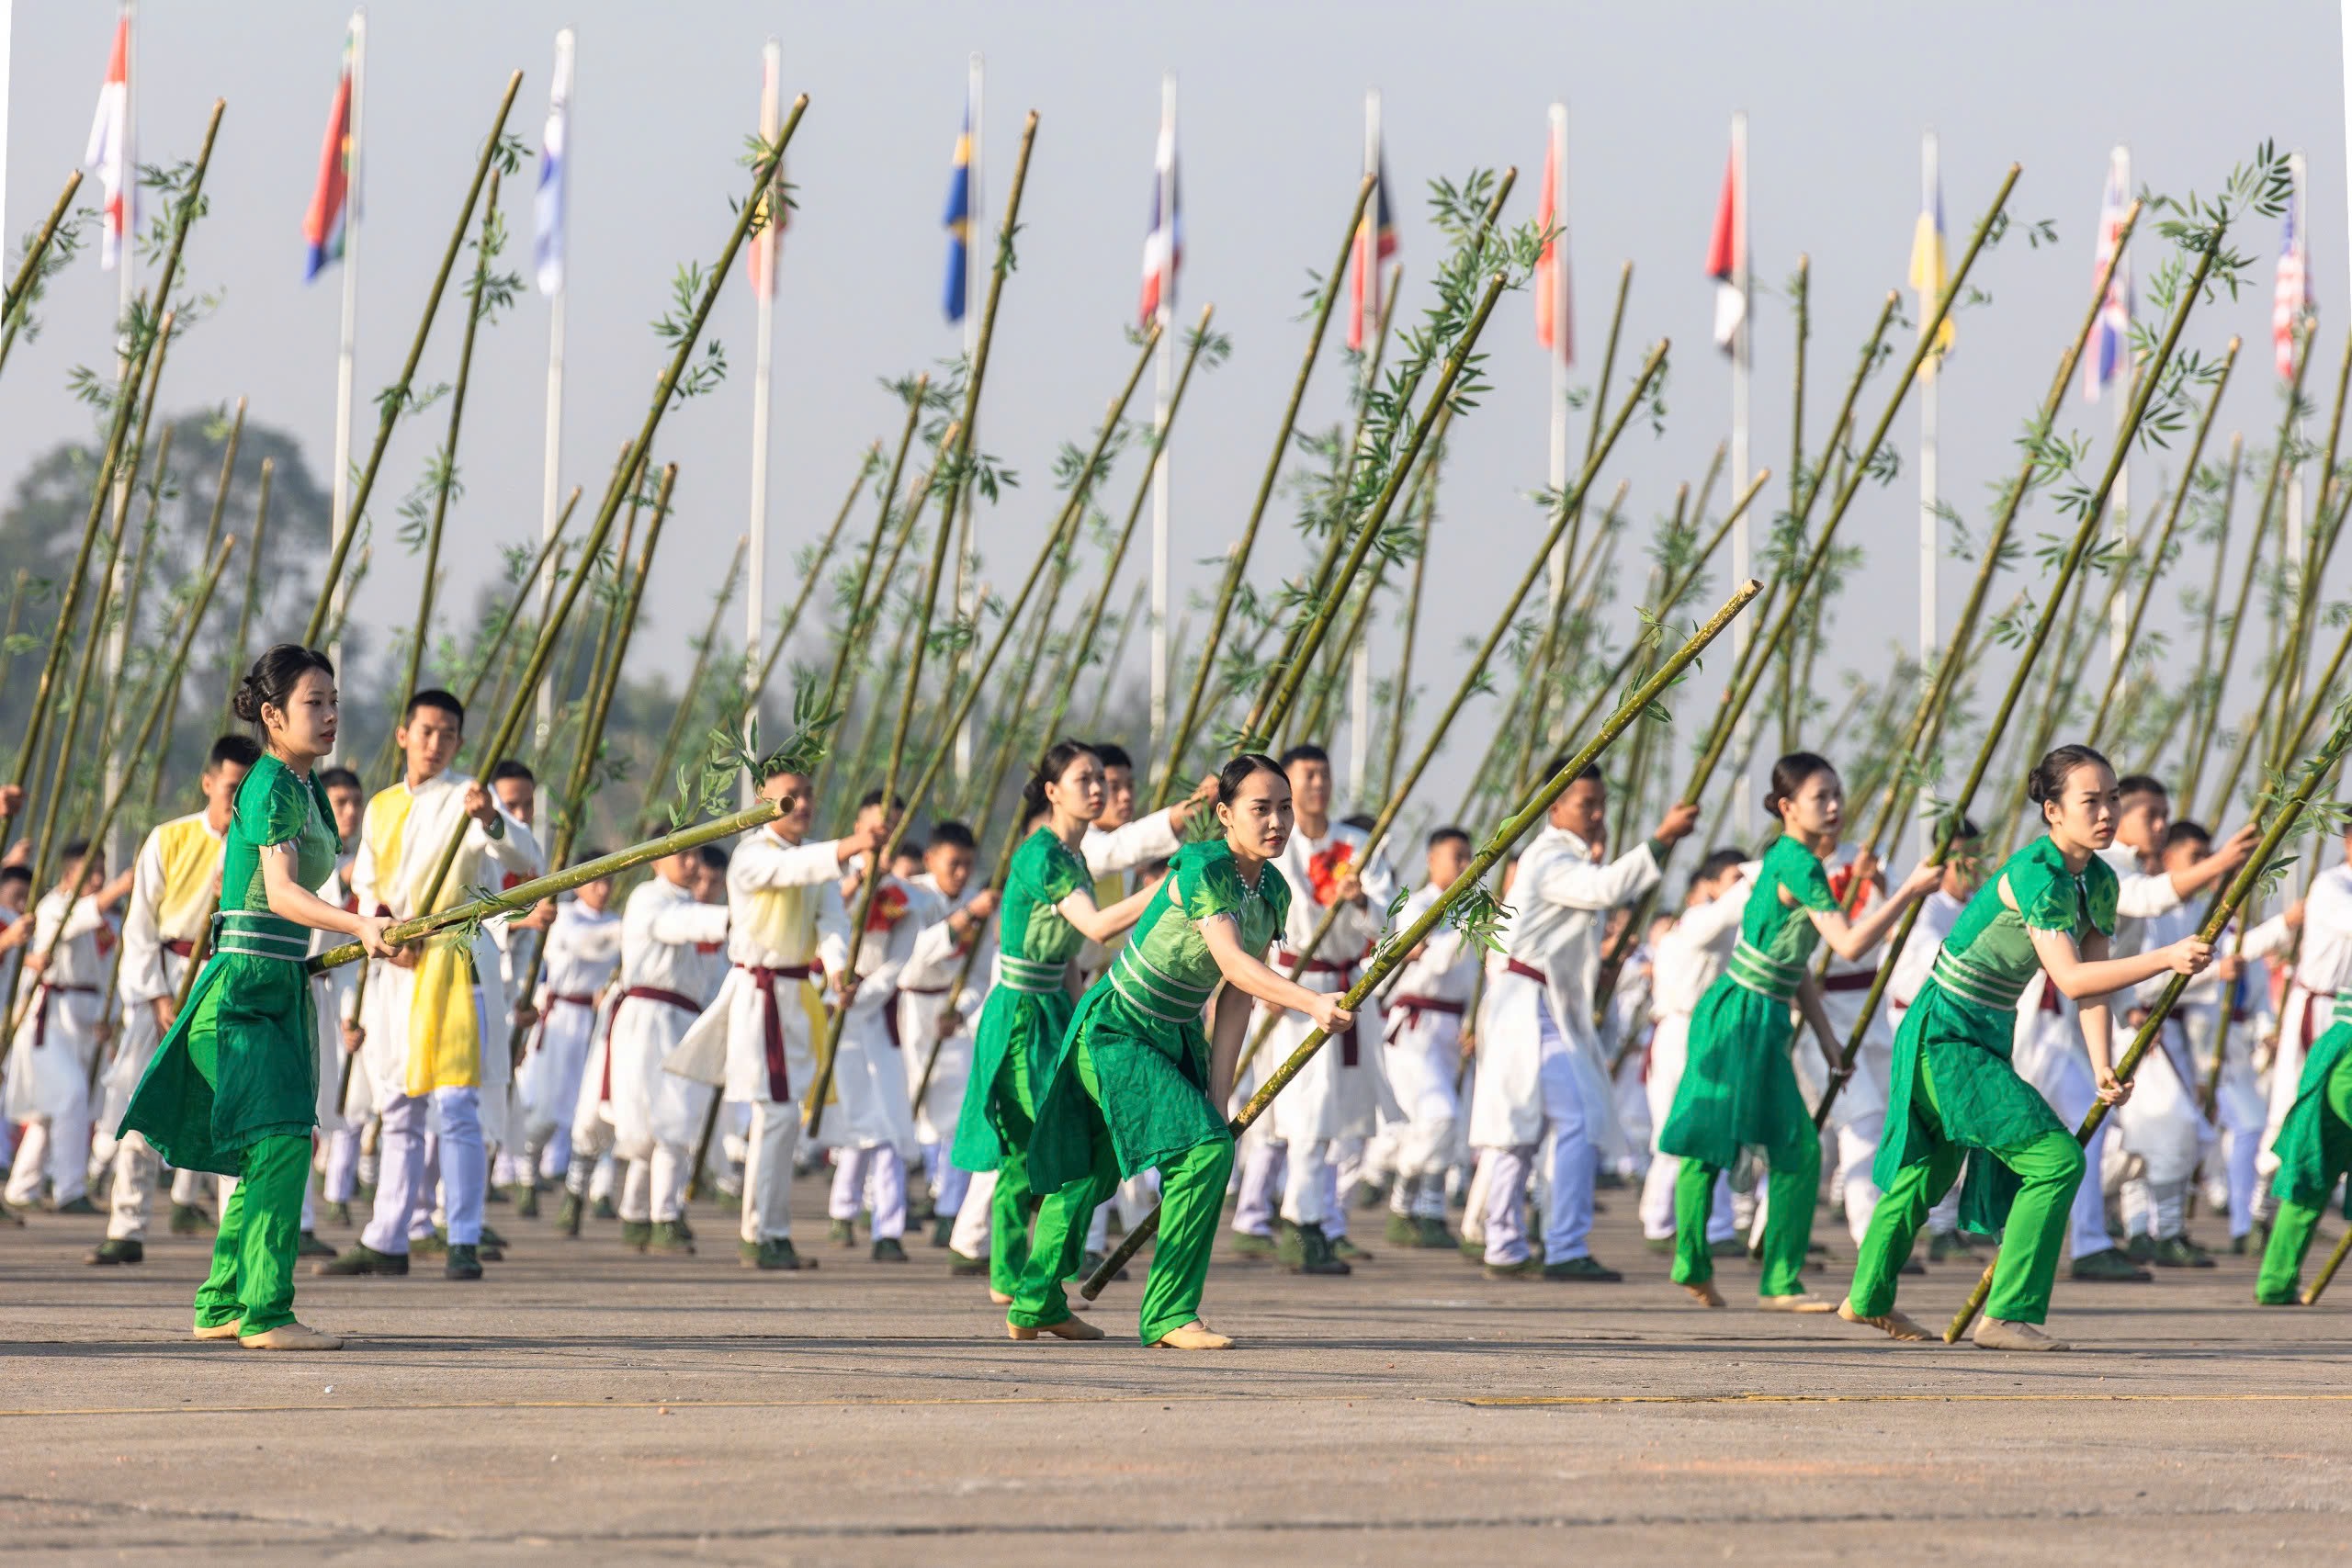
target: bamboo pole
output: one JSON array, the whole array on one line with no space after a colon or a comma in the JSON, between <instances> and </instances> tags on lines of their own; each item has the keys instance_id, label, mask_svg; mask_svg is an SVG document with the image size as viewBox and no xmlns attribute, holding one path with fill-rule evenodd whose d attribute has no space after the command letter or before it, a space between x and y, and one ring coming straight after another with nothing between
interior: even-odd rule
<instances>
[{"instance_id":1,"label":"bamboo pole","mask_svg":"<svg viewBox=\"0 0 2352 1568\"><path fill-rule=\"evenodd\" d=\"M84 176L78 168L70 174L62 192L25 253L16 275L0 299L0 321L5 321L5 335L0 335L0 367L4 367L7 355L17 336L24 310L29 307L43 260Z\"/></svg>"},{"instance_id":2,"label":"bamboo pole","mask_svg":"<svg viewBox=\"0 0 2352 1568\"><path fill-rule=\"evenodd\" d=\"M2335 727L2317 754L2305 765L2301 782L2268 825L2254 854L2213 898L2197 934L2199 939L2211 944L2247 901L2313 796L2352 742L2352 702L2337 707ZM2159 1035L2165 1022L2188 984L2188 976L2176 973L2170 976L2113 1073L2119 1082L2130 1083L2138 1066ZM1988 1300L1997 1253L1944 1333L1946 1343L1956 1343ZM2086 1145L2106 1119L2111 1108L2103 1101L2093 1105L2076 1131L2076 1143ZM2297 728L2299 739L2314 719L2326 696L2324 688L2314 691L2312 704ZM2352 627L2347 627L2346 641L2352 644Z\"/></svg>"},{"instance_id":3,"label":"bamboo pole","mask_svg":"<svg viewBox=\"0 0 2352 1568\"><path fill-rule=\"evenodd\" d=\"M2148 365L2143 367L2099 483L2082 509L2082 519L2060 564L2057 580L2044 603L1968 774L1943 819L1928 864L1944 863L2051 631L2059 607L2072 587L2097 533L2141 422L2213 265L2227 225L2216 223L2208 232L2208 243L2200 248L2177 308ZM1815 1127L1824 1127L1837 1095L1852 1075L1854 1062L1923 906L1915 903L1898 921L1815 1111Z\"/></svg>"},{"instance_id":4,"label":"bamboo pole","mask_svg":"<svg viewBox=\"0 0 2352 1568\"><path fill-rule=\"evenodd\" d=\"M2222 365L2186 457L2182 475L2145 564L2145 575L2128 615L2123 645L2128 649L2133 646L2165 563L2166 553L2188 494L2194 487L2198 462L2241 345L2241 339L2233 334L2227 346ZM2111 707L2120 686L2125 661L2113 661L2088 730L2088 744L2098 745Z\"/></svg>"},{"instance_id":5,"label":"bamboo pole","mask_svg":"<svg viewBox=\"0 0 2352 1568\"><path fill-rule=\"evenodd\" d=\"M134 765L127 771L119 785L108 794L89 840L93 847L102 846L136 780L136 759L147 756L163 716L168 682L152 700L130 749ZM202 576L198 580L181 622L177 642L167 671L175 671L185 663L200 620L237 542L232 535L219 545ZM26 1010L16 1006L17 976L22 965L10 976L8 1002L1 1011L10 1020L7 1039L0 1042L0 1064L5 1064ZM48 962L65 929L62 920L37 958L36 968Z\"/></svg>"},{"instance_id":6,"label":"bamboo pole","mask_svg":"<svg viewBox=\"0 0 2352 1568\"><path fill-rule=\"evenodd\" d=\"M1306 345L1250 513L1237 544L1232 547L1187 699L1160 761L1161 776L1151 805L1155 811L1169 805L1179 768L1201 716L1206 685L1265 512L1279 480L1283 463L1289 452L1299 412L1370 198L1378 180L1368 173L1361 180L1339 254L1327 275L1312 317Z\"/></svg>"},{"instance_id":7,"label":"bamboo pole","mask_svg":"<svg viewBox=\"0 0 2352 1568\"><path fill-rule=\"evenodd\" d=\"M922 612L922 633L916 640L901 699L884 788L882 809L889 827L886 841L869 859L856 911L849 928L851 979L875 897L888 872L889 861L907 829L909 812L893 818L892 807L923 660L924 647L952 533L956 497L971 477L963 470L970 450L970 433L983 387L1003 284L1012 264L1012 245L1039 118L1034 109L1027 116L1006 199L979 327L966 383L960 417L942 442L943 460L953 451L955 470L941 509L938 532L926 576ZM813 1138L819 1131L836 1062L847 1005L831 1009L825 1043L804 1116L807 1134Z\"/></svg>"},{"instance_id":8,"label":"bamboo pole","mask_svg":"<svg viewBox=\"0 0 2352 1568\"><path fill-rule=\"evenodd\" d=\"M411 389L443 295L471 224L473 212L503 143L504 125L524 76L518 69L510 74L488 137L483 142L460 214L450 234L402 368L393 384L379 396L379 422L374 443L352 492L343 535L333 543L319 597L309 617L302 641L306 646L322 647L322 636L334 609L348 553L396 424L411 400ZM333 479L338 487L349 481L340 473Z\"/></svg>"},{"instance_id":9,"label":"bamboo pole","mask_svg":"<svg viewBox=\"0 0 2352 1568\"><path fill-rule=\"evenodd\" d=\"M259 570L265 548L270 496L274 474L274 458L265 457L261 463L255 515L240 611L226 671L226 684L232 696L224 701L215 727L217 732L225 733L232 717L233 693L241 678L259 593Z\"/></svg>"},{"instance_id":10,"label":"bamboo pole","mask_svg":"<svg viewBox=\"0 0 2352 1568\"><path fill-rule=\"evenodd\" d=\"M748 547L748 536L740 537L701 637L693 643L695 657L669 727L647 774L639 811L641 832L650 831L655 820L654 798L669 773L685 729L700 707L700 698L722 618L736 592Z\"/></svg>"},{"instance_id":11,"label":"bamboo pole","mask_svg":"<svg viewBox=\"0 0 2352 1568\"><path fill-rule=\"evenodd\" d=\"M1488 873L1520 840L1534 829L1570 784L1609 747L1760 592L1761 585L1752 581L1742 585L1641 687L1637 688L1589 740L1498 827L1459 876L1408 925L1381 945L1340 1000L1340 1006L1352 1011L1381 985L1453 910L1474 894ZM1237 1136L1261 1117L1280 1090L1295 1078L1327 1040L1324 1031L1313 1030L1289 1057L1272 1071L1227 1125ZM1081 1296L1092 1302L1158 1229L1159 1211L1157 1205L1081 1285Z\"/></svg>"},{"instance_id":12,"label":"bamboo pole","mask_svg":"<svg viewBox=\"0 0 2352 1568\"><path fill-rule=\"evenodd\" d=\"M19 567L15 573L5 627L0 633L0 693L5 693L8 674L14 660L13 646L17 636L22 610L27 598L29 577L28 568Z\"/></svg>"}]
</instances>

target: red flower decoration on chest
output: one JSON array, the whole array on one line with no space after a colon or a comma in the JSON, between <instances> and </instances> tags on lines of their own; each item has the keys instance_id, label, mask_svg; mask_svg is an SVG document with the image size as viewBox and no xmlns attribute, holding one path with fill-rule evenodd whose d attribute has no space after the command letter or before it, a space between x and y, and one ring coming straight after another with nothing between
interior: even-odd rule
<instances>
[{"instance_id":1,"label":"red flower decoration on chest","mask_svg":"<svg viewBox=\"0 0 2352 1568\"><path fill-rule=\"evenodd\" d=\"M906 894L899 886L892 884L884 886L876 894L870 908L865 928L867 932L888 931L907 913L910 902Z\"/></svg>"},{"instance_id":2,"label":"red flower decoration on chest","mask_svg":"<svg viewBox=\"0 0 2352 1568\"><path fill-rule=\"evenodd\" d=\"M1334 901L1338 878L1353 866L1355 852L1352 845L1343 840L1336 840L1326 848L1310 855L1307 867L1309 881L1317 904L1327 907Z\"/></svg>"},{"instance_id":3,"label":"red flower decoration on chest","mask_svg":"<svg viewBox=\"0 0 2352 1568\"><path fill-rule=\"evenodd\" d=\"M1849 894L1852 889L1854 866L1850 863L1828 872L1827 881L1833 895L1842 907L1848 906ZM1858 914L1868 908L1880 896L1874 882L1866 886L1859 902L1850 905L1848 912Z\"/></svg>"}]
</instances>

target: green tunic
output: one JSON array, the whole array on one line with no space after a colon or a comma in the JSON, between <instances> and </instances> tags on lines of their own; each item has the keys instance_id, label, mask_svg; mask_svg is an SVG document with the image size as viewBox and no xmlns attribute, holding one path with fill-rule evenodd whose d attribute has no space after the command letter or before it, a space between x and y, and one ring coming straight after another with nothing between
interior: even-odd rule
<instances>
[{"instance_id":1,"label":"green tunic","mask_svg":"<svg viewBox=\"0 0 2352 1568\"><path fill-rule=\"evenodd\" d=\"M1217 840L1183 846L1110 969L1084 995L1046 1072L1029 1156L1033 1188L1046 1193L1090 1173L1090 1137L1098 1118L1107 1128L1123 1178L1156 1167L1199 1145L1227 1138L1226 1113L1209 1096L1209 1044L1202 1012L1222 977L1201 931L1204 921L1227 916L1236 921L1242 950L1261 954L1284 927L1290 897L1289 885L1272 867L1261 866L1255 888L1245 884L1227 841ZM1100 1096L1089 1095L1074 1058L1081 1043L1091 1061Z\"/></svg>"},{"instance_id":2,"label":"green tunic","mask_svg":"<svg viewBox=\"0 0 2352 1568\"><path fill-rule=\"evenodd\" d=\"M1075 1007L1064 982L1067 966L1083 944L1083 934L1057 910L1061 900L1092 886L1083 859L1042 826L1014 852L998 917L999 977L989 992L976 1032L973 1058L950 1160L970 1172L1000 1168L1007 1153L1020 1147L1015 1132L1005 1123L999 1080L1009 1060L1019 1059L1022 1082L1037 1082L1066 1032ZM1035 1106L1018 1106L1014 1110L1033 1113Z\"/></svg>"},{"instance_id":3,"label":"green tunic","mask_svg":"<svg viewBox=\"0 0 2352 1568\"><path fill-rule=\"evenodd\" d=\"M2066 1132L2044 1099L2011 1066L2018 998L2041 967L2030 931L2062 932L2081 943L2093 932L2113 934L2120 885L2114 870L2094 855L2080 873L2070 873L2055 842L2045 836L2019 851L1971 899L1935 958L1933 969L1904 1019L1894 1049L1886 1128L1872 1170L1875 1185L1889 1190L1899 1169L1929 1158L1937 1134L1914 1113L1918 1062L1924 1056L1935 1077L1936 1108L1943 1139L1978 1151L2016 1148L2050 1131ZM1962 1220L1971 1229L1992 1235L2003 1227L2018 1179L1996 1159L1971 1156L1962 1189ZM2006 883L2018 908L2009 909L1999 891Z\"/></svg>"},{"instance_id":4,"label":"green tunic","mask_svg":"<svg viewBox=\"0 0 2352 1568\"><path fill-rule=\"evenodd\" d=\"M1784 834L1768 849L1742 914L1739 939L1725 971L1713 981L1691 1015L1687 1065L1659 1140L1660 1150L1720 1169L1733 1165L1741 1145L1764 1147L1779 1143L1791 1105L1803 1114L1789 1051L1794 1029L1790 1007L1820 936L1809 914L1838 908L1821 863L1799 840ZM1793 908L1782 902L1783 888L1796 900Z\"/></svg>"},{"instance_id":5,"label":"green tunic","mask_svg":"<svg viewBox=\"0 0 2352 1568\"><path fill-rule=\"evenodd\" d=\"M307 1136L316 1126L320 1046L311 987L303 963L310 947L310 929L269 914L259 856L262 849L293 843L300 885L316 888L334 873L338 845L326 796L315 777L298 778L274 756L265 754L242 784L223 849L220 911L214 924L212 952L181 1012L131 1098L121 1125L141 1134L173 1167L241 1177L246 1151L261 1138L282 1135Z\"/></svg>"},{"instance_id":6,"label":"green tunic","mask_svg":"<svg viewBox=\"0 0 2352 1568\"><path fill-rule=\"evenodd\" d=\"M2281 1124L2273 1147L2280 1164L2272 1187L2277 1197L2322 1211L2345 1173L2340 1148L2335 1160L2330 1161L2328 1080L2352 1059L2352 1022L2336 1022L2324 1031L2307 1051L2295 1099ZM2346 1213L2352 1217L2352 1194L2347 1194Z\"/></svg>"}]
</instances>

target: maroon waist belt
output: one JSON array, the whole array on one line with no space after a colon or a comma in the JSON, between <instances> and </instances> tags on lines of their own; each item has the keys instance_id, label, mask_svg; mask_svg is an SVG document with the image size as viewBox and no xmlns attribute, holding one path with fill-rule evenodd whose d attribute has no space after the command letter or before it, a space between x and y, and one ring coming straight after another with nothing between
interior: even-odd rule
<instances>
[{"instance_id":1,"label":"maroon waist belt","mask_svg":"<svg viewBox=\"0 0 2352 1568\"><path fill-rule=\"evenodd\" d=\"M778 980L806 981L811 976L810 965L767 966L740 964L735 966L751 976L759 988L763 1015L763 1063L767 1077L770 1100L786 1104L792 1100L780 1010L774 987Z\"/></svg>"},{"instance_id":2,"label":"maroon waist belt","mask_svg":"<svg viewBox=\"0 0 2352 1568\"><path fill-rule=\"evenodd\" d=\"M1820 989L1825 992L1845 992L1866 991L1875 983L1876 973L1875 969L1828 975L1820 981Z\"/></svg>"},{"instance_id":3,"label":"maroon waist belt","mask_svg":"<svg viewBox=\"0 0 2352 1568\"><path fill-rule=\"evenodd\" d=\"M53 995L99 995L99 987L84 985L37 983L39 1000L35 1017L33 1048L38 1049L45 1045L50 997Z\"/></svg>"},{"instance_id":4,"label":"maroon waist belt","mask_svg":"<svg viewBox=\"0 0 2352 1568\"><path fill-rule=\"evenodd\" d=\"M1386 1033L1387 1042L1393 1043L1401 1031L1408 1025L1416 1023L1423 1013L1460 1018L1466 1013L1466 1003L1414 994L1393 996L1386 1004L1386 1010L1393 1016Z\"/></svg>"},{"instance_id":5,"label":"maroon waist belt","mask_svg":"<svg viewBox=\"0 0 2352 1568\"><path fill-rule=\"evenodd\" d=\"M164 951L183 959L187 959L193 956L195 949L194 941L184 939L166 940L162 945Z\"/></svg>"},{"instance_id":6,"label":"maroon waist belt","mask_svg":"<svg viewBox=\"0 0 2352 1568\"><path fill-rule=\"evenodd\" d=\"M1344 983L1352 980L1357 966L1351 962L1337 962L1316 957L1302 960L1300 955L1284 947L1276 948L1277 961L1301 973L1340 976ZM1356 1027L1352 1025L1339 1038L1343 1066L1352 1067L1360 1066L1360 1044Z\"/></svg>"},{"instance_id":7,"label":"maroon waist belt","mask_svg":"<svg viewBox=\"0 0 2352 1568\"><path fill-rule=\"evenodd\" d=\"M548 1003L562 1003L592 1009L595 1006L595 998L593 994L561 993L549 992L546 998Z\"/></svg>"},{"instance_id":8,"label":"maroon waist belt","mask_svg":"<svg viewBox=\"0 0 2352 1568\"><path fill-rule=\"evenodd\" d=\"M660 1002L698 1016L703 1010L701 1004L683 994L663 988L650 987L628 987L623 993L623 1000L640 999Z\"/></svg>"},{"instance_id":9,"label":"maroon waist belt","mask_svg":"<svg viewBox=\"0 0 2352 1568\"><path fill-rule=\"evenodd\" d=\"M1545 973L1514 958L1506 960L1506 972L1549 987L1551 978Z\"/></svg>"}]
</instances>

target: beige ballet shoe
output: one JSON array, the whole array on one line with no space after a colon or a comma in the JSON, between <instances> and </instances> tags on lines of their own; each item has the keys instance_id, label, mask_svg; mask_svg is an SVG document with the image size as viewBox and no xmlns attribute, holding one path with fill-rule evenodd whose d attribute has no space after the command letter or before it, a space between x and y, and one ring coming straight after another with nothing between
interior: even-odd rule
<instances>
[{"instance_id":1,"label":"beige ballet shoe","mask_svg":"<svg viewBox=\"0 0 2352 1568\"><path fill-rule=\"evenodd\" d=\"M1833 1303L1804 1292L1784 1295L1760 1296L1758 1303L1759 1309L1768 1312L1804 1314L1827 1314L1836 1310Z\"/></svg>"},{"instance_id":2,"label":"beige ballet shoe","mask_svg":"<svg viewBox=\"0 0 2352 1568\"><path fill-rule=\"evenodd\" d=\"M1837 1315L1845 1322L1876 1328L1894 1340L1907 1342L1925 1342L1929 1337L1927 1331L1903 1313L1891 1310L1883 1315L1866 1316L1856 1313L1849 1298L1836 1307Z\"/></svg>"},{"instance_id":3,"label":"beige ballet shoe","mask_svg":"<svg viewBox=\"0 0 2352 1568\"><path fill-rule=\"evenodd\" d=\"M212 1325L196 1325L193 1330L193 1337L200 1341L229 1339L238 1337L242 1328L242 1320L235 1320L229 1323Z\"/></svg>"},{"instance_id":4,"label":"beige ballet shoe","mask_svg":"<svg viewBox=\"0 0 2352 1568\"><path fill-rule=\"evenodd\" d=\"M1033 1341L1045 1335L1073 1341L1093 1341L1104 1338L1103 1331L1074 1315L1056 1323L1033 1326L1006 1323L1008 1336L1012 1340L1024 1342Z\"/></svg>"},{"instance_id":5,"label":"beige ballet shoe","mask_svg":"<svg viewBox=\"0 0 2352 1568\"><path fill-rule=\"evenodd\" d=\"M240 1337L240 1344L247 1348L268 1350L318 1351L341 1349L345 1341L339 1337L316 1330L298 1322L290 1322L255 1335Z\"/></svg>"},{"instance_id":6,"label":"beige ballet shoe","mask_svg":"<svg viewBox=\"0 0 2352 1568\"><path fill-rule=\"evenodd\" d=\"M2064 1351L2073 1348L2070 1344L2048 1335L2036 1325L1985 1316L1979 1320L1972 1336L1974 1345L1989 1349L2030 1351Z\"/></svg>"},{"instance_id":7,"label":"beige ballet shoe","mask_svg":"<svg viewBox=\"0 0 2352 1568\"><path fill-rule=\"evenodd\" d=\"M1204 1323L1196 1320L1170 1331L1155 1343L1154 1347L1187 1350L1221 1350L1230 1348L1234 1343L1231 1338L1210 1330Z\"/></svg>"},{"instance_id":8,"label":"beige ballet shoe","mask_svg":"<svg viewBox=\"0 0 2352 1568\"><path fill-rule=\"evenodd\" d=\"M1711 1280L1693 1283L1684 1283L1681 1287L1697 1303L1711 1309L1721 1309L1725 1307L1725 1301Z\"/></svg>"},{"instance_id":9,"label":"beige ballet shoe","mask_svg":"<svg viewBox=\"0 0 2352 1568\"><path fill-rule=\"evenodd\" d=\"M1006 1306L1012 1304L1013 1299L1012 1295L995 1290L991 1288L989 1292L989 1297L993 1304L1001 1306Z\"/></svg>"}]
</instances>

